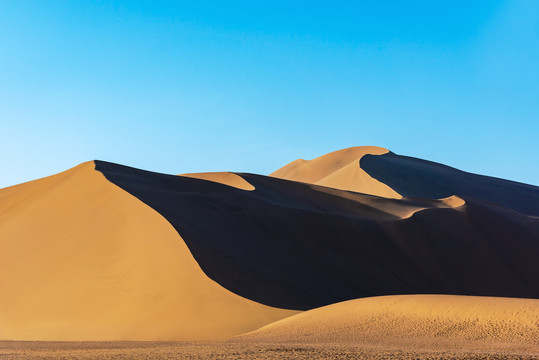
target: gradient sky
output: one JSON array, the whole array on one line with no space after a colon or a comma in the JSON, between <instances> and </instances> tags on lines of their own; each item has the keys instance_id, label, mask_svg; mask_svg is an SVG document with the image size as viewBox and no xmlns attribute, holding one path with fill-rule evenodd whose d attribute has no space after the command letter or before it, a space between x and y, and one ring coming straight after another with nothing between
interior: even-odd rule
<instances>
[{"instance_id":1,"label":"gradient sky","mask_svg":"<svg viewBox=\"0 0 539 360\"><path fill-rule=\"evenodd\" d=\"M361 1L256 1L5 1L0 1L0 188L60 172L87 160L100 159L160 172L173 173L228 170L266 174L297 158L309 159L331 151L355 145L379 145L400 154L436 161L468 171L539 185L539 1Z\"/></svg>"}]
</instances>

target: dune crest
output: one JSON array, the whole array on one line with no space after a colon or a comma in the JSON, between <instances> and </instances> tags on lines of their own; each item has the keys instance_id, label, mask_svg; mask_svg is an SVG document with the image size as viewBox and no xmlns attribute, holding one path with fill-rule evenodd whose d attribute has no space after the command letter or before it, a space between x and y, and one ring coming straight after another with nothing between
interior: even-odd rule
<instances>
[{"instance_id":1,"label":"dune crest","mask_svg":"<svg viewBox=\"0 0 539 360\"><path fill-rule=\"evenodd\" d=\"M32 340L198 340L221 339L250 330L296 312L265 306L232 293L207 277L200 268L182 239L174 229L162 216L134 197L106 180L100 172L94 170L94 162L88 162L60 174L39 180L0 190L0 295L0 339Z\"/></svg>"},{"instance_id":2,"label":"dune crest","mask_svg":"<svg viewBox=\"0 0 539 360\"><path fill-rule=\"evenodd\" d=\"M372 177L363 170L360 166L360 161L363 156L368 154L373 155L381 155L389 152L389 150L379 147L371 146L358 146L332 152L311 160L298 159L290 163L270 174L270 176L290 180L303 182L345 190L391 198L402 198L401 195L388 186Z\"/></svg>"},{"instance_id":3,"label":"dune crest","mask_svg":"<svg viewBox=\"0 0 539 360\"><path fill-rule=\"evenodd\" d=\"M251 191L255 189L255 187L238 174L230 172L206 172L202 173L191 173L178 175L181 176L210 181L222 184L244 190Z\"/></svg>"},{"instance_id":4,"label":"dune crest","mask_svg":"<svg viewBox=\"0 0 539 360\"><path fill-rule=\"evenodd\" d=\"M461 348L481 346L493 349L508 347L512 349L522 348L539 350L539 300L530 299L443 295L396 295L352 300L326 306L301 313L265 326L253 332L235 337L232 341L245 341L291 343L353 343L374 346L411 346L415 348L440 346Z\"/></svg>"}]
</instances>

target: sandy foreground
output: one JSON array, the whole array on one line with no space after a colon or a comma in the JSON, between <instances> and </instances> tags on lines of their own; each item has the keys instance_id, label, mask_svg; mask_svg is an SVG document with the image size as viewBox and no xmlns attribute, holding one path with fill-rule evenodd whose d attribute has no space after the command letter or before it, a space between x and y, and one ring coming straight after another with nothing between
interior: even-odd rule
<instances>
[{"instance_id":1,"label":"sandy foreground","mask_svg":"<svg viewBox=\"0 0 539 360\"><path fill-rule=\"evenodd\" d=\"M491 350L478 348L465 350L453 349L414 349L394 347L386 348L374 344L368 345L346 344L325 345L309 344L235 343L227 342L38 342L0 341L0 359L232 359L369 359L539 359L539 352L532 349L508 350Z\"/></svg>"}]
</instances>

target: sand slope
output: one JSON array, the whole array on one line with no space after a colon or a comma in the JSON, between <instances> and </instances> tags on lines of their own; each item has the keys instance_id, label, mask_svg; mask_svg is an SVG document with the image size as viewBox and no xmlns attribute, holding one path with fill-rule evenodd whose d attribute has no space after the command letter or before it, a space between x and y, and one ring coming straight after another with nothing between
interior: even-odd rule
<instances>
[{"instance_id":1,"label":"sand slope","mask_svg":"<svg viewBox=\"0 0 539 360\"><path fill-rule=\"evenodd\" d=\"M233 341L245 341L291 343L314 343L323 344L354 343L368 346L383 347L397 346L418 349L425 347L442 348L486 348L490 350L501 349L526 349L539 351L539 300L530 299L438 295L406 295L377 297L353 300L326 306L295 315L265 326L253 332L237 337Z\"/></svg>"},{"instance_id":2,"label":"sand slope","mask_svg":"<svg viewBox=\"0 0 539 360\"><path fill-rule=\"evenodd\" d=\"M160 215L137 199L106 180L101 173L94 170L94 162L89 162L60 174L32 182L0 190L0 295L0 339L51 340L186 340L223 338L250 330L295 312L271 308L240 297L223 288L205 275L174 228Z\"/></svg>"},{"instance_id":3,"label":"sand slope","mask_svg":"<svg viewBox=\"0 0 539 360\"><path fill-rule=\"evenodd\" d=\"M175 227L206 274L224 287L244 297L270 306L300 310L305 310L345 300L370 296L423 293L526 297L539 297L539 283L536 276L539 271L539 221L496 205L474 199L451 197L444 200L415 199L411 198L393 199L345 191L327 187L250 174L240 174L255 190L246 191L211 181L149 172L96 160L97 168L107 179L138 198L161 214Z\"/></svg>"},{"instance_id":4,"label":"sand slope","mask_svg":"<svg viewBox=\"0 0 539 360\"><path fill-rule=\"evenodd\" d=\"M353 191L392 198L401 198L400 194L395 191L383 183L373 178L359 167L360 160L364 155L371 154L379 155L387 153L388 149L372 146L358 146L332 152L309 161L301 159L296 160L290 163L270 174L270 176L276 177L284 179L309 183L336 188L337 189Z\"/></svg>"}]
</instances>

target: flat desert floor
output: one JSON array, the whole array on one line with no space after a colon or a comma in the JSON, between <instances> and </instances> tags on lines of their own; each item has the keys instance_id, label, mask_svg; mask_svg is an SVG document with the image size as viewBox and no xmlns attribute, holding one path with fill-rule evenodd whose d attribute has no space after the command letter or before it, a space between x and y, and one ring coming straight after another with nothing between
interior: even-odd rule
<instances>
[{"instance_id":1,"label":"flat desert floor","mask_svg":"<svg viewBox=\"0 0 539 360\"><path fill-rule=\"evenodd\" d=\"M313 344L278 344L264 343L260 344L246 343L216 342L40 342L0 341L0 359L115 359L119 360L128 359L305 359L539 359L539 352L533 349L509 350L501 350L491 351L487 349L463 350L423 349L385 348L374 345L360 346L352 344L321 345Z\"/></svg>"}]
</instances>

